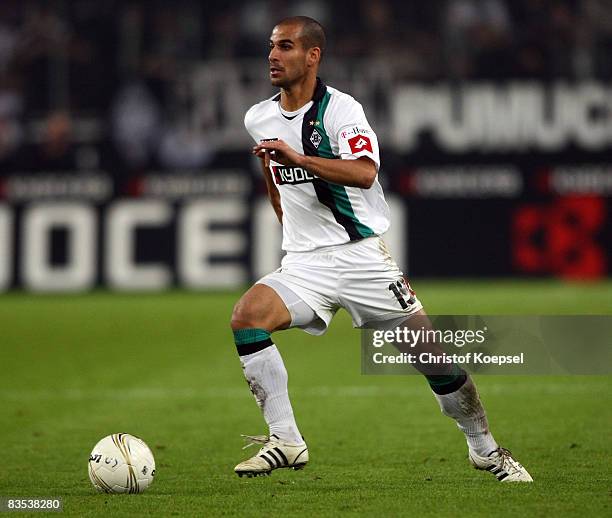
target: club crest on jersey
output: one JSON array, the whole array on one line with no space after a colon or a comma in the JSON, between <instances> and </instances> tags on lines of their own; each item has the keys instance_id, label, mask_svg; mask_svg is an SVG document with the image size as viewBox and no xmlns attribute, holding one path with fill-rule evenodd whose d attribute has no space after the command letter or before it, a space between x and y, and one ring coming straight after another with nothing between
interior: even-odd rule
<instances>
[{"instance_id":1,"label":"club crest on jersey","mask_svg":"<svg viewBox=\"0 0 612 518\"><path fill-rule=\"evenodd\" d=\"M289 184L292 185L312 182L316 177L305 169L300 167L272 166L273 177L277 185L285 185Z\"/></svg>"},{"instance_id":2,"label":"club crest on jersey","mask_svg":"<svg viewBox=\"0 0 612 518\"><path fill-rule=\"evenodd\" d=\"M318 149L319 146L322 141L322 137L319 132L315 129L313 129L313 131L311 135L310 140L314 147Z\"/></svg>"}]
</instances>

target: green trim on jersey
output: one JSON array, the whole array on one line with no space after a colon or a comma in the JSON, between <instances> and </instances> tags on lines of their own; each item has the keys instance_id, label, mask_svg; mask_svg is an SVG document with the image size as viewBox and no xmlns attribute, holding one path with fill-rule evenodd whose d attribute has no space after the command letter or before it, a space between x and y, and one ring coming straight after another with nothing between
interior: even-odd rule
<instances>
[{"instance_id":1,"label":"green trim on jersey","mask_svg":"<svg viewBox=\"0 0 612 518\"><path fill-rule=\"evenodd\" d=\"M374 231L366 225L359 221L354 211L346 190L344 186L331 183L321 179L327 184L331 192L334 204L339 212L353 221L356 230L362 238L371 237L376 235ZM329 137L324 125L324 116L331 97L330 91L326 90L325 94L319 103L316 121L320 123L314 127L323 138L317 150L318 157L333 159L339 158L339 156L333 154Z\"/></svg>"},{"instance_id":2,"label":"green trim on jersey","mask_svg":"<svg viewBox=\"0 0 612 518\"><path fill-rule=\"evenodd\" d=\"M319 157L334 159L340 158L338 156L333 154L329 137L324 125L324 115L329 103L331 95L326 89L326 92L319 104L316 122L320 123L314 127L322 137L322 141L317 149L317 153Z\"/></svg>"},{"instance_id":3,"label":"green trim on jersey","mask_svg":"<svg viewBox=\"0 0 612 518\"><path fill-rule=\"evenodd\" d=\"M340 213L350 218L354 221L355 228L362 238L371 237L376 235L373 230L366 225L359 221L355 214L346 190L344 186L327 182L332 194L336 207Z\"/></svg>"}]
</instances>

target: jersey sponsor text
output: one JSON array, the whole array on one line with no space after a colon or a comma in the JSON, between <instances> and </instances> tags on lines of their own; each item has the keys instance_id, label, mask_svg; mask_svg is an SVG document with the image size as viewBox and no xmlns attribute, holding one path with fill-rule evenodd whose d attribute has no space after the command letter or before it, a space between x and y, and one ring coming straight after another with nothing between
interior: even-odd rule
<instances>
[{"instance_id":1,"label":"jersey sponsor text","mask_svg":"<svg viewBox=\"0 0 612 518\"><path fill-rule=\"evenodd\" d=\"M290 167L279 165L281 166L272 166L273 175L276 185L299 184L311 182L316 178L315 176L305 169L300 167Z\"/></svg>"}]
</instances>

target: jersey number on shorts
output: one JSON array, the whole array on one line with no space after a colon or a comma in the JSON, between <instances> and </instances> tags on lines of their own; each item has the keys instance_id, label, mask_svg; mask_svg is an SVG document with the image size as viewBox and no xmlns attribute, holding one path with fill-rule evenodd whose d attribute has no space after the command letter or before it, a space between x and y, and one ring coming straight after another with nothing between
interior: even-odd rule
<instances>
[{"instance_id":1,"label":"jersey number on shorts","mask_svg":"<svg viewBox=\"0 0 612 518\"><path fill-rule=\"evenodd\" d=\"M406 281L402 279L397 281L394 283L389 284L388 289L394 294L403 310L406 309L410 306L409 305L414 303L415 299L414 293L406 282ZM405 297L409 297L407 301Z\"/></svg>"}]
</instances>

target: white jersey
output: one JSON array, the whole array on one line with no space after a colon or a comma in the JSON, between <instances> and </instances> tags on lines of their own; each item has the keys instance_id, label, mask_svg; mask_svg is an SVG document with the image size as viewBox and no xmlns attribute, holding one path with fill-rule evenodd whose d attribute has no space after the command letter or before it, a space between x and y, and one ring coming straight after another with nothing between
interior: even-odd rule
<instances>
[{"instance_id":1,"label":"white jersey","mask_svg":"<svg viewBox=\"0 0 612 518\"><path fill-rule=\"evenodd\" d=\"M287 167L271 160L270 165L271 174L280 193L283 216L283 249L290 252L308 251L327 246L338 245L381 234L388 230L390 223L388 206L377 177L370 189L343 186L326 181L299 167ZM356 159L363 156L371 158L379 168L380 163L378 141L366 118L362 107L354 98L324 84L318 79L313 100L295 112L284 112L280 106L280 94L252 106L245 115L245 127L257 144L263 139L281 139L298 152L306 155L334 159Z\"/></svg>"}]
</instances>

